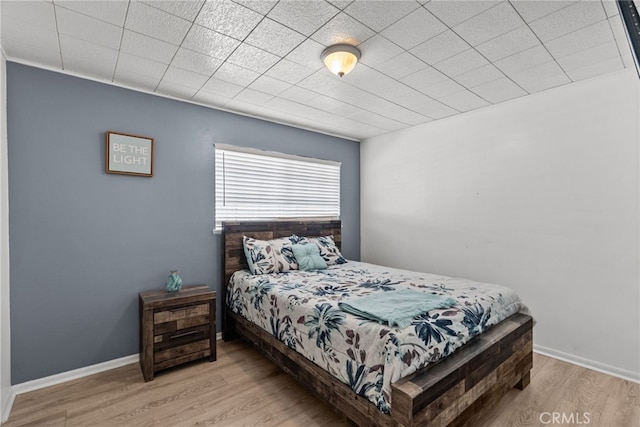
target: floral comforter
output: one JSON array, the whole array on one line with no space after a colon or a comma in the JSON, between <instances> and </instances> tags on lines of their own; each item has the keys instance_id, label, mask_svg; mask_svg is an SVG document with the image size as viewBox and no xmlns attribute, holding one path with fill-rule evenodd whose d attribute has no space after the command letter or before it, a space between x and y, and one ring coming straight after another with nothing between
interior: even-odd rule
<instances>
[{"instance_id":1,"label":"floral comforter","mask_svg":"<svg viewBox=\"0 0 640 427\"><path fill-rule=\"evenodd\" d=\"M353 261L344 264L331 266L327 269L309 272L302 271L257 275L252 275L246 270L235 272L228 285L227 303L231 310L256 324L348 385L358 394L370 400L383 412L389 413L391 402L391 384L432 362L447 356L465 343L491 326L518 312L529 313L528 309L511 289L497 285L474 282L469 280L401 270ZM432 310L415 317L408 328L398 329L340 311L337 303L348 298L376 293L392 292L403 287L432 294L452 296L458 301L452 308Z\"/></svg>"}]
</instances>

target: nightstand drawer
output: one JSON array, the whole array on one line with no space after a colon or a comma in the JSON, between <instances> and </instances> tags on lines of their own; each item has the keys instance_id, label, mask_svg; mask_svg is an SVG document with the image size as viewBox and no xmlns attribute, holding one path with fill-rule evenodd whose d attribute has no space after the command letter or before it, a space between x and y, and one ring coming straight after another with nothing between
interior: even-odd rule
<instances>
[{"instance_id":1,"label":"nightstand drawer","mask_svg":"<svg viewBox=\"0 0 640 427\"><path fill-rule=\"evenodd\" d=\"M208 323L192 328L170 331L166 333L160 334L154 336L154 351L159 351L165 349L174 347L209 338L210 336L210 327Z\"/></svg>"},{"instance_id":2,"label":"nightstand drawer","mask_svg":"<svg viewBox=\"0 0 640 427\"><path fill-rule=\"evenodd\" d=\"M209 339L202 340L180 346L170 348L165 350L159 351L155 353L155 364L157 365L169 360L179 358L191 354L205 351L209 351L210 347L210 343Z\"/></svg>"},{"instance_id":3,"label":"nightstand drawer","mask_svg":"<svg viewBox=\"0 0 640 427\"><path fill-rule=\"evenodd\" d=\"M188 306L157 311L154 314L154 324L158 325L158 324L175 321L176 322L184 322L194 318L209 314L209 306L206 302L202 304L192 305ZM183 329L179 327L178 329Z\"/></svg>"}]
</instances>

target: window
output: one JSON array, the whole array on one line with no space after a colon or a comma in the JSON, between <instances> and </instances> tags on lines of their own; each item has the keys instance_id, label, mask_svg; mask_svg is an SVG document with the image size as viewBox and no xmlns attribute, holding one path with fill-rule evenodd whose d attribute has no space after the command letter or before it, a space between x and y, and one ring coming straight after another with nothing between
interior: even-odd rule
<instances>
[{"instance_id":1,"label":"window","mask_svg":"<svg viewBox=\"0 0 640 427\"><path fill-rule=\"evenodd\" d=\"M215 145L216 176L216 206L215 219L216 229L221 229L221 221L236 220L257 220L300 217L327 218L338 218L340 214L340 163L336 162L218 144Z\"/></svg>"}]
</instances>

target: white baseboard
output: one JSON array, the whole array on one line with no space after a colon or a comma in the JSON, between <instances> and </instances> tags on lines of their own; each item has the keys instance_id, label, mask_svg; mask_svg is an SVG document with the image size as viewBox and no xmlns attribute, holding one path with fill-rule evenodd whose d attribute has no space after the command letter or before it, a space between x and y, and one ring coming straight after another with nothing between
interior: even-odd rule
<instances>
[{"instance_id":1,"label":"white baseboard","mask_svg":"<svg viewBox=\"0 0 640 427\"><path fill-rule=\"evenodd\" d=\"M8 418L13 404L15 399L16 395L15 391L12 389L10 389L8 394L9 395L5 396L4 402L2 402L1 412L2 416L0 419L0 424L6 422Z\"/></svg>"},{"instance_id":2,"label":"white baseboard","mask_svg":"<svg viewBox=\"0 0 640 427\"><path fill-rule=\"evenodd\" d=\"M132 355L77 369L34 380L18 384L12 386L11 390L17 395L33 391L65 382L73 380L120 367L130 364L139 362L139 354Z\"/></svg>"},{"instance_id":3,"label":"white baseboard","mask_svg":"<svg viewBox=\"0 0 640 427\"><path fill-rule=\"evenodd\" d=\"M599 362L553 349L534 344L533 349L536 353L563 361L619 378L636 383L640 383L640 373L623 369Z\"/></svg>"},{"instance_id":4,"label":"white baseboard","mask_svg":"<svg viewBox=\"0 0 640 427\"><path fill-rule=\"evenodd\" d=\"M124 366L130 364L139 362L139 353L128 356L85 367L42 378L18 384L12 386L8 395L5 401L2 405L2 416L0 423L7 421L15 399L17 395L33 391L102 372ZM216 340L222 340L222 332L216 333Z\"/></svg>"}]
</instances>

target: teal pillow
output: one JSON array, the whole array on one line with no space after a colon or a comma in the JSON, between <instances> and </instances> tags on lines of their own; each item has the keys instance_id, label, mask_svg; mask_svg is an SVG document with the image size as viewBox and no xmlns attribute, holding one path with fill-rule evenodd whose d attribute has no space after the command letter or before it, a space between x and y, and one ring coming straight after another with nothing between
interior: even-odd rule
<instances>
[{"instance_id":1,"label":"teal pillow","mask_svg":"<svg viewBox=\"0 0 640 427\"><path fill-rule=\"evenodd\" d=\"M296 244L292 245L292 250L301 271L309 271L323 269L327 269L327 264L323 258L320 255L318 246L314 244L309 243L307 244Z\"/></svg>"}]
</instances>

